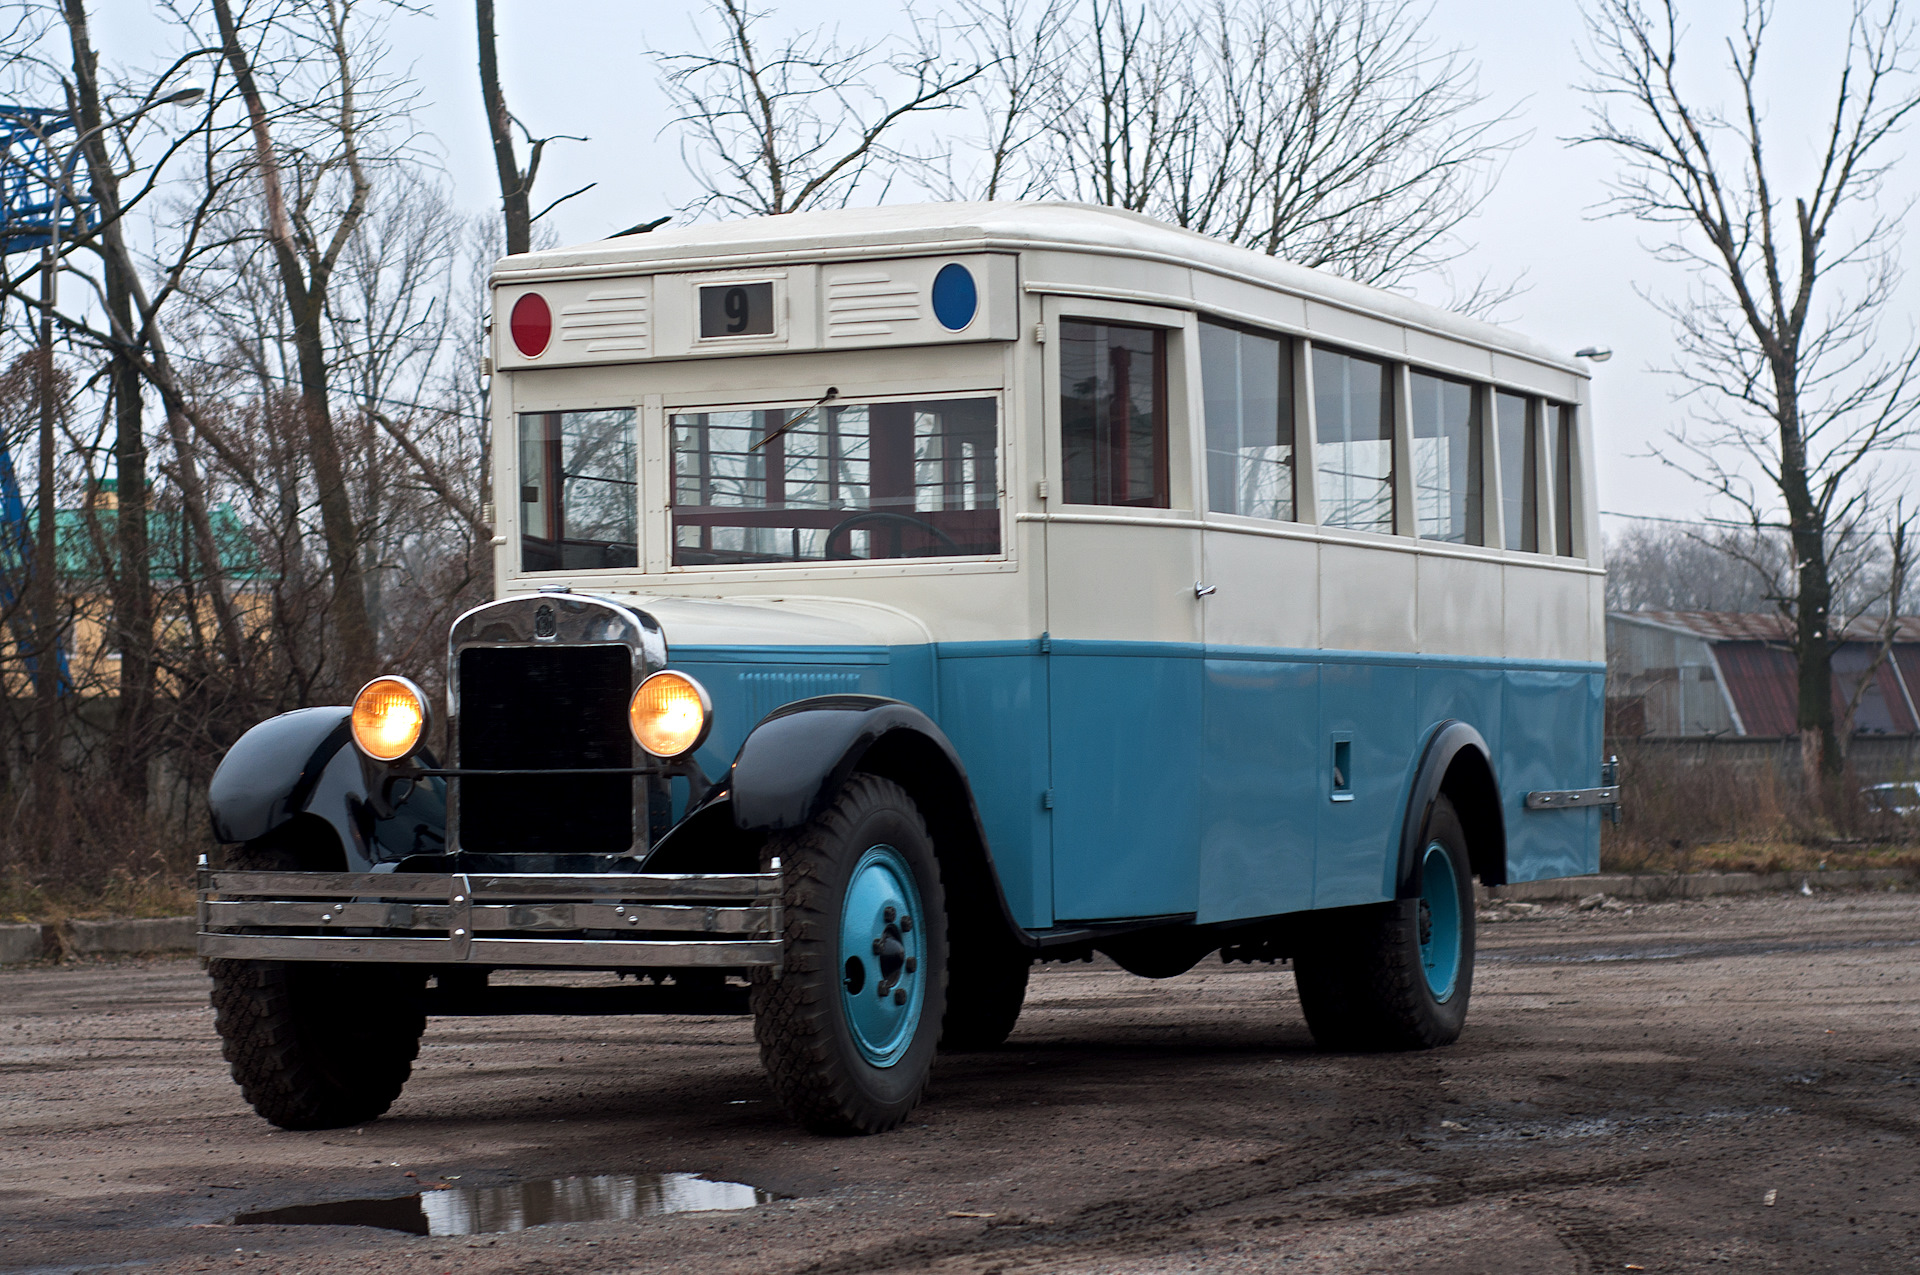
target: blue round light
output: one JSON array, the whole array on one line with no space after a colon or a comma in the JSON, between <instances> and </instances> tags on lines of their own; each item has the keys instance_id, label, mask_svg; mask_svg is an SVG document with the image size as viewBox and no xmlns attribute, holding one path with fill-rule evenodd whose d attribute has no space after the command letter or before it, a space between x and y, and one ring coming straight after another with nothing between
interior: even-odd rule
<instances>
[{"instance_id":1,"label":"blue round light","mask_svg":"<svg viewBox=\"0 0 1920 1275\"><path fill-rule=\"evenodd\" d=\"M978 299L975 281L967 268L957 263L950 263L939 271L932 285L931 298L935 316L944 327L952 331L959 331L970 325L977 311Z\"/></svg>"}]
</instances>

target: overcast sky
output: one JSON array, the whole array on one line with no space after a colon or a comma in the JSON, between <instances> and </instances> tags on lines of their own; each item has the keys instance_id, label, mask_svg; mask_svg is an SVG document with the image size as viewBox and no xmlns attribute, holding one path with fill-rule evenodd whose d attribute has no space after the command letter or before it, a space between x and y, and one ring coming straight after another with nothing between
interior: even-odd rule
<instances>
[{"instance_id":1,"label":"overcast sky","mask_svg":"<svg viewBox=\"0 0 1920 1275\"><path fill-rule=\"evenodd\" d=\"M1581 6L1574 0L1436 0L1428 30L1476 57L1490 107L1514 107L1530 139L1513 155L1482 214L1463 228L1473 249L1457 268L1462 275L1523 276L1528 290L1502 312L1507 325L1569 352L1591 344L1612 347L1615 358L1593 372L1602 509L1619 513L1691 518L1709 511L1701 488L1645 454L1682 413L1659 369L1669 357L1669 328L1635 288L1669 296L1684 286L1684 277L1649 256L1656 229L1594 215L1615 159L1599 148L1566 145L1582 128ZM497 0L502 73L509 104L536 132L585 134L590 141L549 147L535 205L593 181L596 189L562 206L549 219L561 242L586 240L670 212L694 192L671 133L649 50L692 47L691 3L635 4L630 0ZM422 88L416 122L431 140L461 201L476 212L497 206L497 191L478 93L472 5L441 0L424 15L394 18L389 34L399 66L411 66ZM1818 128L1788 127L1826 108L1843 47L1842 0L1783 0L1773 46L1778 74L1766 88L1783 161L1810 159ZM770 32L835 24L849 39L880 35L898 18L896 5L797 0L766 0ZM106 58L124 65L148 61L140 45L158 37L140 0L105 0L98 38ZM1710 55L1709 37L1731 29L1738 8L1727 0L1689 0L1699 61ZM1920 313L1920 289L1910 279L1890 319L1887 336L1899 343ZM1888 198L1903 199L1919 188L1910 164L1895 171Z\"/></svg>"}]
</instances>

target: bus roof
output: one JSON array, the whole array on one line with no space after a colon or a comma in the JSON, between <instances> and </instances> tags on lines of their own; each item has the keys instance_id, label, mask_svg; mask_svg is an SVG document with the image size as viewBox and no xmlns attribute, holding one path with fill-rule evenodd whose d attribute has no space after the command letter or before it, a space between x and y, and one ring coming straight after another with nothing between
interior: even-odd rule
<instances>
[{"instance_id":1,"label":"bus roof","mask_svg":"<svg viewBox=\"0 0 1920 1275\"><path fill-rule=\"evenodd\" d=\"M677 271L790 262L815 262L934 252L1046 250L1090 253L1188 266L1312 299L1362 314L1499 349L1587 378L1588 369L1567 355L1507 329L1330 274L1236 246L1129 211L1082 202L1003 202L909 204L817 211L691 225L546 250L500 260L493 271L494 284L524 284L557 279L619 276L670 268Z\"/></svg>"}]
</instances>

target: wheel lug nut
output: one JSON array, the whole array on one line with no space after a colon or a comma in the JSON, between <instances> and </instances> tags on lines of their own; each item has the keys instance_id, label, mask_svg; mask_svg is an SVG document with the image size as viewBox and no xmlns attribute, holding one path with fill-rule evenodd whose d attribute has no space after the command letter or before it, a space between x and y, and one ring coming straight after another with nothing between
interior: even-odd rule
<instances>
[{"instance_id":1,"label":"wheel lug nut","mask_svg":"<svg viewBox=\"0 0 1920 1275\"><path fill-rule=\"evenodd\" d=\"M877 937L872 940L872 953L879 956L883 951L884 943L882 938Z\"/></svg>"},{"instance_id":2,"label":"wheel lug nut","mask_svg":"<svg viewBox=\"0 0 1920 1275\"><path fill-rule=\"evenodd\" d=\"M905 960L904 967L905 973L913 973L917 971L917 958L909 957Z\"/></svg>"},{"instance_id":3,"label":"wheel lug nut","mask_svg":"<svg viewBox=\"0 0 1920 1275\"><path fill-rule=\"evenodd\" d=\"M912 931L913 926L913 918L909 915L902 915L899 921L899 927L903 933Z\"/></svg>"},{"instance_id":4,"label":"wheel lug nut","mask_svg":"<svg viewBox=\"0 0 1920 1275\"><path fill-rule=\"evenodd\" d=\"M896 989L893 994L894 1004L897 1006L902 1006L906 1003L907 995L904 989Z\"/></svg>"},{"instance_id":5,"label":"wheel lug nut","mask_svg":"<svg viewBox=\"0 0 1920 1275\"><path fill-rule=\"evenodd\" d=\"M896 910L893 906L889 905L884 908L883 915L884 921L889 924L893 923L896 918Z\"/></svg>"}]
</instances>

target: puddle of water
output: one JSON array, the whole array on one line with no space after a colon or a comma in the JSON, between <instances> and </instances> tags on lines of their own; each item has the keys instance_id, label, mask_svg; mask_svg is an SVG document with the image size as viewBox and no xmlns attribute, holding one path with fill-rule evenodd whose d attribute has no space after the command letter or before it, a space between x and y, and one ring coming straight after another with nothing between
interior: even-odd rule
<instances>
[{"instance_id":1,"label":"puddle of water","mask_svg":"<svg viewBox=\"0 0 1920 1275\"><path fill-rule=\"evenodd\" d=\"M516 1231L554 1223L633 1219L682 1212L746 1209L775 1200L776 1196L747 1184L711 1180L689 1173L606 1175L539 1180L497 1187L455 1187L400 1197L325 1202L238 1214L232 1225L338 1225L367 1226L433 1237Z\"/></svg>"}]
</instances>

